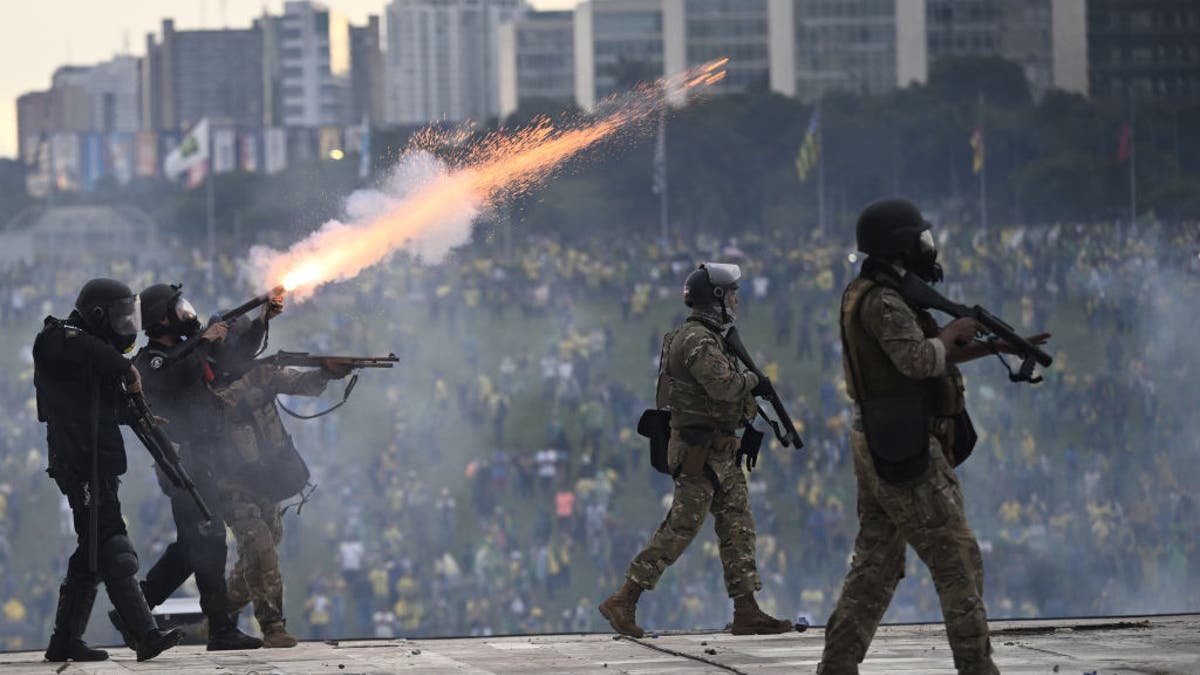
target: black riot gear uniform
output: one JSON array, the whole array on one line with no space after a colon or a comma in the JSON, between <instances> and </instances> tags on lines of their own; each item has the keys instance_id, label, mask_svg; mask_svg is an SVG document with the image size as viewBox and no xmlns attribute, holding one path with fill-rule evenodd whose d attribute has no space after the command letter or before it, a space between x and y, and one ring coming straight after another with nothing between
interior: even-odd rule
<instances>
[{"instance_id":1,"label":"black riot gear uniform","mask_svg":"<svg viewBox=\"0 0 1200 675\"><path fill-rule=\"evenodd\" d=\"M143 290L145 329L152 339L133 359L142 376L144 394L156 412L168 420L165 426L174 441L179 442L181 461L207 504L218 504L215 464L228 437L225 419L209 386L214 376L212 360L215 345L207 340L181 358L175 358L161 336L200 338L195 313L176 285L158 284ZM208 650L254 649L262 646L262 641L240 632L228 613L225 573L227 551L224 521L216 513L207 525L194 500L184 491L176 488L160 474L160 484L170 500L177 536L147 573L142 588L150 608L161 604L194 573L202 610L208 621ZM109 616L124 636L127 632L118 613Z\"/></svg>"},{"instance_id":2,"label":"black riot gear uniform","mask_svg":"<svg viewBox=\"0 0 1200 675\"><path fill-rule=\"evenodd\" d=\"M104 660L108 653L91 649L82 641L99 583L102 579L112 603L132 632L139 661L152 658L180 641L182 631L159 631L134 578L139 562L127 535L118 500L119 476L126 471L126 455L118 425L131 421L121 381L131 375L131 365L114 347L125 342L128 321L136 318L137 299L120 282L93 280L81 291L76 309L66 321L48 316L33 346L34 374L39 420L46 423L50 475L70 503L78 545L68 562L67 574L61 586L54 631L45 655L50 662Z\"/></svg>"},{"instance_id":3,"label":"black riot gear uniform","mask_svg":"<svg viewBox=\"0 0 1200 675\"><path fill-rule=\"evenodd\" d=\"M856 225L856 237L858 250L880 261L900 260L904 267L926 281L931 283L942 280L942 268L937 262L937 250L930 230L931 226L916 205L906 199L890 198L873 202L862 211Z\"/></svg>"}]
</instances>

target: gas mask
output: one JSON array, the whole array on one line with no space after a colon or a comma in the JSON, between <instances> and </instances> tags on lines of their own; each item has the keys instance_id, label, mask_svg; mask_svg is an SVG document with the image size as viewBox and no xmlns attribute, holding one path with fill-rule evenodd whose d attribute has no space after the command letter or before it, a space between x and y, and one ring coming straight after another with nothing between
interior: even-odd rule
<instances>
[{"instance_id":1,"label":"gas mask","mask_svg":"<svg viewBox=\"0 0 1200 675\"><path fill-rule=\"evenodd\" d=\"M943 269L937 261L938 251L931 231L927 229L921 232L911 252L906 255L903 262L906 269L928 283L937 283L943 279Z\"/></svg>"}]
</instances>

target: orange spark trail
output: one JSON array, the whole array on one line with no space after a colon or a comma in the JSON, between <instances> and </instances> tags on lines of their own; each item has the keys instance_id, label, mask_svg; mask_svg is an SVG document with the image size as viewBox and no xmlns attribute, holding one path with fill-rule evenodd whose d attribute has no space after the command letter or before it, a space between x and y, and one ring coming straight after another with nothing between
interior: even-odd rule
<instances>
[{"instance_id":1,"label":"orange spark trail","mask_svg":"<svg viewBox=\"0 0 1200 675\"><path fill-rule=\"evenodd\" d=\"M352 278L364 269L378 263L400 248L424 242L434 258L466 240L472 219L501 197L526 191L551 175L571 158L629 128L650 119L667 104L663 91L683 91L712 85L724 77L725 58L602 102L597 121L571 129L558 129L547 119L516 130L493 132L465 150L463 164L450 170L428 157L412 157L425 167L415 187L399 198L378 195L385 205L376 205L350 222L331 221L284 252L255 246L247 265L261 287L284 286L298 301L322 284Z\"/></svg>"}]
</instances>

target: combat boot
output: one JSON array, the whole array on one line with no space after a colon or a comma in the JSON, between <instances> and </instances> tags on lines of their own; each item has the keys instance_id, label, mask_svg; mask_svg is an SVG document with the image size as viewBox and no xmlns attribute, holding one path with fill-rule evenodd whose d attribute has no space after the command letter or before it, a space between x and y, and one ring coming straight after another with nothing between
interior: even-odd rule
<instances>
[{"instance_id":1,"label":"combat boot","mask_svg":"<svg viewBox=\"0 0 1200 675\"><path fill-rule=\"evenodd\" d=\"M97 592L95 586L85 584L64 582L60 587L59 601L55 619L55 627L44 656L47 661L54 662L76 661L81 662L106 661L110 657L106 651L90 648L82 639L87 625Z\"/></svg>"},{"instance_id":2,"label":"combat boot","mask_svg":"<svg viewBox=\"0 0 1200 675\"><path fill-rule=\"evenodd\" d=\"M286 621L282 621L270 623L262 627L263 635L262 646L265 648L291 648L297 646L298 642L294 637L287 632L285 627Z\"/></svg>"},{"instance_id":3,"label":"combat boot","mask_svg":"<svg viewBox=\"0 0 1200 675\"><path fill-rule=\"evenodd\" d=\"M133 638L134 648L139 662L149 660L176 645L184 638L185 634L181 629L162 630L156 624L140 587L134 578L130 576L105 581L106 589L117 614L118 621L125 627L125 634Z\"/></svg>"},{"instance_id":4,"label":"combat boot","mask_svg":"<svg viewBox=\"0 0 1200 675\"><path fill-rule=\"evenodd\" d=\"M732 635L779 634L795 630L795 622L783 619L777 619L768 615L759 608L753 594L749 593L734 598L734 616L731 628Z\"/></svg>"},{"instance_id":5,"label":"combat boot","mask_svg":"<svg viewBox=\"0 0 1200 675\"><path fill-rule=\"evenodd\" d=\"M208 618L208 630L207 651L251 650L263 647L263 641L240 631L237 626L235 620L222 612L218 611L210 614Z\"/></svg>"},{"instance_id":6,"label":"combat boot","mask_svg":"<svg viewBox=\"0 0 1200 675\"><path fill-rule=\"evenodd\" d=\"M629 578L623 584L614 594L599 605L599 611L617 633L631 637L640 638L644 636L645 632L636 622L636 604L644 588Z\"/></svg>"}]
</instances>

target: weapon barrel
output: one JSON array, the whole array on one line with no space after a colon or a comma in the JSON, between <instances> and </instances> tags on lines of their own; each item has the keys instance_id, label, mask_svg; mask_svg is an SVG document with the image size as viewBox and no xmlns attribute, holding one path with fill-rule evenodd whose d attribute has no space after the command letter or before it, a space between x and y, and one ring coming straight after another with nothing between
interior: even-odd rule
<instances>
[{"instance_id":1,"label":"weapon barrel","mask_svg":"<svg viewBox=\"0 0 1200 675\"><path fill-rule=\"evenodd\" d=\"M238 306L220 314L218 319L222 322L231 321L240 317L261 306L270 300L271 295L281 291L283 287L278 287L270 291L256 296Z\"/></svg>"}]
</instances>

